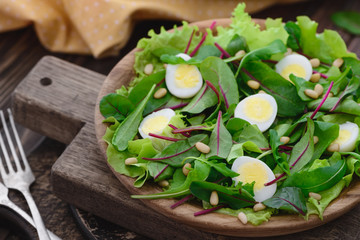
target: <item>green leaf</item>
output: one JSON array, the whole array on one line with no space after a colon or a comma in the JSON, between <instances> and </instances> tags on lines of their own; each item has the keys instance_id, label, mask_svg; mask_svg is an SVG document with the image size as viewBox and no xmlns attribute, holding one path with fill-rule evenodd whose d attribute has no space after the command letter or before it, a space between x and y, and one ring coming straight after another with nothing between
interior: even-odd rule
<instances>
[{"instance_id":1,"label":"green leaf","mask_svg":"<svg viewBox=\"0 0 360 240\"><path fill-rule=\"evenodd\" d=\"M295 187L285 187L278 190L273 197L264 201L263 204L267 206L272 208L284 210L299 213L305 215L307 211L307 209L304 195L300 189Z\"/></svg>"},{"instance_id":2,"label":"green leaf","mask_svg":"<svg viewBox=\"0 0 360 240\"><path fill-rule=\"evenodd\" d=\"M315 125L314 136L318 136L319 140L314 146L314 152L312 158L312 160L319 159L329 145L338 137L339 131L339 126L338 124L328 123L330 122L314 121Z\"/></svg>"},{"instance_id":3,"label":"green leaf","mask_svg":"<svg viewBox=\"0 0 360 240\"><path fill-rule=\"evenodd\" d=\"M235 77L237 77L242 67L244 67L247 62L252 61L267 60L271 58L271 56L279 53L283 53L287 51L287 49L285 45L281 40L277 39L278 40L275 40L267 46L265 47L254 50L246 54L242 59L239 66L236 75L235 73Z\"/></svg>"},{"instance_id":4,"label":"green leaf","mask_svg":"<svg viewBox=\"0 0 360 240\"><path fill-rule=\"evenodd\" d=\"M195 60L201 61L207 58L208 57L213 56L220 57L221 55L221 53L219 49L213 45L204 45L203 47L202 45L194 57Z\"/></svg>"},{"instance_id":5,"label":"green leaf","mask_svg":"<svg viewBox=\"0 0 360 240\"><path fill-rule=\"evenodd\" d=\"M200 152L193 146L198 142L202 142L206 144L207 144L208 140L208 136L205 134L198 134L186 139L179 141L173 143L169 145L161 152L154 157L155 158L168 158L160 161L174 167L182 167L183 165L183 159L184 159L191 156L196 157L200 156Z\"/></svg>"},{"instance_id":6,"label":"green leaf","mask_svg":"<svg viewBox=\"0 0 360 240\"><path fill-rule=\"evenodd\" d=\"M112 145L119 151L124 151L128 146L128 141L132 140L137 133L138 132L138 128L142 119L142 114L145 107L150 97L154 94L155 86L154 84L147 95L134 110L134 111L130 113L124 121L120 124L116 130L112 139Z\"/></svg>"},{"instance_id":7,"label":"green leaf","mask_svg":"<svg viewBox=\"0 0 360 240\"><path fill-rule=\"evenodd\" d=\"M180 111L185 112L196 114L200 113L206 109L213 106L218 103L218 99L217 96L213 90L209 88L205 83L202 88L200 90L192 99L186 107L185 107Z\"/></svg>"},{"instance_id":8,"label":"green leaf","mask_svg":"<svg viewBox=\"0 0 360 240\"><path fill-rule=\"evenodd\" d=\"M129 113L132 112L135 107L131 101L127 98L123 96L119 95L115 93L110 93L102 98L99 105L101 114L106 118L113 116L114 117L119 121L120 121L124 120Z\"/></svg>"},{"instance_id":9,"label":"green leaf","mask_svg":"<svg viewBox=\"0 0 360 240\"><path fill-rule=\"evenodd\" d=\"M226 51L232 56L234 56L238 51L243 50L246 52L249 50L247 45L246 40L244 37L240 36L237 34L235 34L232 38L227 46Z\"/></svg>"},{"instance_id":10,"label":"green leaf","mask_svg":"<svg viewBox=\"0 0 360 240\"><path fill-rule=\"evenodd\" d=\"M311 171L304 170L293 174L287 178L284 182L282 186L287 187L296 187L300 188L303 192L306 197L309 192L318 192L326 190L332 187L342 179L345 174L346 170L346 164L344 160L340 160L332 166L324 167L317 168Z\"/></svg>"},{"instance_id":11,"label":"green leaf","mask_svg":"<svg viewBox=\"0 0 360 240\"><path fill-rule=\"evenodd\" d=\"M202 181L193 181L190 186L190 190L193 195L198 198L206 202L210 202L210 196L213 190L217 192L219 199L219 204L225 204L230 206L231 208L236 209L254 205L255 203L250 193L243 189L239 190L238 188L234 188L226 187L213 183Z\"/></svg>"},{"instance_id":12,"label":"green leaf","mask_svg":"<svg viewBox=\"0 0 360 240\"><path fill-rule=\"evenodd\" d=\"M172 177L174 172L174 168L163 163L157 162L149 162L147 165L147 166L150 176L154 178L155 177L162 171L163 171L159 176L155 179L155 182L158 182L162 180L171 178ZM165 168L164 172L163 170Z\"/></svg>"},{"instance_id":13,"label":"green leaf","mask_svg":"<svg viewBox=\"0 0 360 240\"><path fill-rule=\"evenodd\" d=\"M239 94L238 90L237 83L233 74L233 73L227 64L221 59L217 57L208 57L202 62L200 67L200 71L204 79L210 81L217 89L221 96L221 98L224 103L226 107L228 107L233 104L237 104L239 101Z\"/></svg>"},{"instance_id":14,"label":"green leaf","mask_svg":"<svg viewBox=\"0 0 360 240\"><path fill-rule=\"evenodd\" d=\"M239 118L230 118L226 125L226 129L230 132L230 134L234 136L235 134L236 133L241 132L241 131L245 126L250 125L247 121Z\"/></svg>"},{"instance_id":15,"label":"green leaf","mask_svg":"<svg viewBox=\"0 0 360 240\"><path fill-rule=\"evenodd\" d=\"M279 154L278 149L280 145L284 145L282 144L284 143L280 142L280 138L278 135L276 130L272 129L271 128L269 132L270 140L270 145L272 150L273 156L275 160L278 165L285 173L289 175L290 173L289 165L287 161L287 156L282 154Z\"/></svg>"},{"instance_id":16,"label":"green leaf","mask_svg":"<svg viewBox=\"0 0 360 240\"><path fill-rule=\"evenodd\" d=\"M222 117L221 110L218 115L217 122L215 127L212 132L210 136L210 141L209 143L210 151L206 156L206 158L209 158L215 156L226 159L231 149L232 137L231 135L225 127L222 120Z\"/></svg>"},{"instance_id":17,"label":"green leaf","mask_svg":"<svg viewBox=\"0 0 360 240\"><path fill-rule=\"evenodd\" d=\"M256 125L246 125L243 129L243 130L239 136L238 142L240 143L244 143L245 142L250 141L254 143L260 148L268 148L269 146L268 140L264 137L263 133L260 131Z\"/></svg>"},{"instance_id":18,"label":"green leaf","mask_svg":"<svg viewBox=\"0 0 360 240\"><path fill-rule=\"evenodd\" d=\"M333 112L334 113L345 113L360 116L360 105L352 99L347 98L340 102L340 103L337 107ZM328 97L322 106L321 105L320 111L327 112L335 106L339 100L339 98L337 97ZM318 99L308 103L307 107L311 110L315 110L316 108L320 103L322 99Z\"/></svg>"},{"instance_id":19,"label":"green leaf","mask_svg":"<svg viewBox=\"0 0 360 240\"><path fill-rule=\"evenodd\" d=\"M230 169L229 169L225 163L220 161L214 160L209 160L200 158L196 158L196 159L205 163L212 167L224 176L227 177L231 177L231 178L239 176L239 174L235 172L234 172Z\"/></svg>"},{"instance_id":20,"label":"green leaf","mask_svg":"<svg viewBox=\"0 0 360 240\"><path fill-rule=\"evenodd\" d=\"M334 23L338 26L342 28L353 34L360 35L360 14L359 12L351 11L341 11L333 14L332 14L331 18Z\"/></svg>"},{"instance_id":21,"label":"green leaf","mask_svg":"<svg viewBox=\"0 0 360 240\"><path fill-rule=\"evenodd\" d=\"M290 156L289 163L292 167L290 171L292 173L294 173L300 170L307 164L311 161L314 151L313 134L314 136L314 122L309 118L308 117L307 125L307 129L305 133L298 143L294 146Z\"/></svg>"},{"instance_id":22,"label":"green leaf","mask_svg":"<svg viewBox=\"0 0 360 240\"><path fill-rule=\"evenodd\" d=\"M282 77L266 64L261 62L254 62L256 61L247 63L244 67L250 74L252 79L259 81L261 85L261 89L265 91L274 97L277 103L278 107L278 115L283 116L289 117L296 116L304 112L305 106L305 102L303 102L297 94L297 90L295 86L287 80Z\"/></svg>"},{"instance_id":23,"label":"green leaf","mask_svg":"<svg viewBox=\"0 0 360 240\"><path fill-rule=\"evenodd\" d=\"M330 30L326 30L322 33L317 33L317 29L318 25L315 21L311 21L308 16L297 16L297 22L301 30L301 36L300 41L302 49L305 54L314 58L318 58L324 62L330 63L337 58L348 57L356 58L356 54L348 52L347 48L345 43L341 37L336 31Z\"/></svg>"},{"instance_id":24,"label":"green leaf","mask_svg":"<svg viewBox=\"0 0 360 240\"><path fill-rule=\"evenodd\" d=\"M289 35L288 39L287 40L287 46L291 48L292 50L296 51L300 49L300 41L301 31L299 27L295 22L289 21L285 24L285 26L284 27L287 32Z\"/></svg>"},{"instance_id":25,"label":"green leaf","mask_svg":"<svg viewBox=\"0 0 360 240\"><path fill-rule=\"evenodd\" d=\"M189 189L190 185L193 181L204 181L208 176L210 172L211 167L209 165L199 161L195 160L194 167L189 173L187 176L185 181L181 184L168 190L163 192L145 195L134 195L130 196L133 198L140 199L151 199L170 198L179 197L183 196L188 195L191 193ZM177 172L182 174L182 171L177 171Z\"/></svg>"},{"instance_id":26,"label":"green leaf","mask_svg":"<svg viewBox=\"0 0 360 240\"><path fill-rule=\"evenodd\" d=\"M231 148L230 152L226 160L227 160L228 163L232 163L232 160L244 155L244 150L250 151L251 152L262 153L262 151L254 142L248 141L246 142L245 142L237 144L233 144Z\"/></svg>"},{"instance_id":27,"label":"green leaf","mask_svg":"<svg viewBox=\"0 0 360 240\"><path fill-rule=\"evenodd\" d=\"M230 208L222 208L217 210L214 212L230 215L236 217L237 217L240 212L244 212L246 216L248 221L249 222L254 225L257 226L265 222L269 221L270 217L278 211L273 208L267 208L263 210L255 212L252 208L243 208L235 210Z\"/></svg>"},{"instance_id":28,"label":"green leaf","mask_svg":"<svg viewBox=\"0 0 360 240\"><path fill-rule=\"evenodd\" d=\"M290 79L294 84L297 90L297 93L301 100L306 101L311 101L314 99L312 98L311 98L303 92L307 89L314 89L315 85L320 84L318 83L314 83L310 81L306 81L306 80L300 77L295 76L294 74L290 74ZM326 83L327 86L329 86L329 83Z\"/></svg>"}]
</instances>

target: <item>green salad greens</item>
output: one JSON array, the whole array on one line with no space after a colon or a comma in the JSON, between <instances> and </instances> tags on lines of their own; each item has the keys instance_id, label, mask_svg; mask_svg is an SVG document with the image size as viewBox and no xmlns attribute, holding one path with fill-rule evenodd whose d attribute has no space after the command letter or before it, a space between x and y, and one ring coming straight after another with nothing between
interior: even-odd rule
<instances>
[{"instance_id":1,"label":"green salad greens","mask_svg":"<svg viewBox=\"0 0 360 240\"><path fill-rule=\"evenodd\" d=\"M239 4L234 11L229 27L217 26L215 22L202 34L197 27L184 22L182 28L175 28L171 33L162 28L160 33L149 31L149 37L139 40L137 47L143 50L136 53L134 69L137 75L129 85L103 97L99 105L108 127L103 139L108 143L107 154L109 164L119 173L135 178L134 186L140 188L146 182L156 182L164 191L148 195L136 195L131 197L143 199L178 198L178 202L170 207L174 208L188 201L198 201L205 209L193 214L197 216L215 211L235 216L240 213L245 214L248 222L258 225L276 214L299 214L306 219L313 214L318 215L322 220L325 209L351 182L354 174L360 176L360 137L359 133L360 117L360 62L355 54L348 51L344 42L337 32L329 30L317 34L318 24L305 16L299 16L296 21L283 23L281 19L267 19L263 30L245 11L245 4Z\"/></svg>"}]
</instances>

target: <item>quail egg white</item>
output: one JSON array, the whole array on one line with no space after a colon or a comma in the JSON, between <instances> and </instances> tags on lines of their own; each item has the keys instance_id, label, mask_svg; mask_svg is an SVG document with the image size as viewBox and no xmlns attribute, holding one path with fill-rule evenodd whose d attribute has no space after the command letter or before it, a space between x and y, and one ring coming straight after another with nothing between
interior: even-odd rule
<instances>
[{"instance_id":1,"label":"quail egg white","mask_svg":"<svg viewBox=\"0 0 360 240\"><path fill-rule=\"evenodd\" d=\"M241 156L236 159L233 164L231 170L239 174L240 175L234 178L233 179L237 185L239 181L243 183L243 184L255 182L254 187L254 199L258 202L262 202L270 198L275 194L277 187L276 183L266 186L264 184L271 181L275 179L274 173L272 171L265 163L258 159L246 156Z\"/></svg>"},{"instance_id":2,"label":"quail egg white","mask_svg":"<svg viewBox=\"0 0 360 240\"><path fill-rule=\"evenodd\" d=\"M166 108L150 114L143 119L138 129L140 134L142 138L152 138L149 134L149 133L158 134L158 135L162 133L164 129L168 126L169 122L174 115L175 117L175 112L171 109L170 108Z\"/></svg>"},{"instance_id":3,"label":"quail egg white","mask_svg":"<svg viewBox=\"0 0 360 240\"><path fill-rule=\"evenodd\" d=\"M196 66L187 64L175 64L177 65L168 64L166 68L166 74L165 79L166 85L170 93L176 97L184 99L193 97L201 88L203 84L203 80L201 74L199 70ZM177 56L182 58L187 61L191 58L189 55L181 53L177 55Z\"/></svg>"},{"instance_id":4,"label":"quail egg white","mask_svg":"<svg viewBox=\"0 0 360 240\"><path fill-rule=\"evenodd\" d=\"M339 125L339 134L338 138L332 143L338 143L340 147L339 151L342 152L349 152L354 150L355 149L355 145L359 135L359 128L357 124L351 122L347 122Z\"/></svg>"},{"instance_id":5,"label":"quail egg white","mask_svg":"<svg viewBox=\"0 0 360 240\"><path fill-rule=\"evenodd\" d=\"M277 104L275 100L272 96L268 94L261 93L249 96L240 101L236 107L234 113L234 118L240 118L247 121L251 124L257 125L261 132L265 131L271 126L275 119L277 112Z\"/></svg>"},{"instance_id":6,"label":"quail egg white","mask_svg":"<svg viewBox=\"0 0 360 240\"><path fill-rule=\"evenodd\" d=\"M312 70L313 72L312 66L309 60L304 56L297 54L292 54L287 56L286 56L279 61L275 66L276 72L280 74L281 76L290 81L291 81L289 77L291 73L295 75L295 76L300 77L306 80L307 81L309 81L312 75Z\"/></svg>"}]
</instances>

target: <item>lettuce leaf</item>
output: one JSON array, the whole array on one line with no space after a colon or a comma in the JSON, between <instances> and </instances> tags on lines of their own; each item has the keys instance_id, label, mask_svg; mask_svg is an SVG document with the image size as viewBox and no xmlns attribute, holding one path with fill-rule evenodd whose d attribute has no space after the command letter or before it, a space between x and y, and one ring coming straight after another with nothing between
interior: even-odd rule
<instances>
[{"instance_id":1,"label":"lettuce leaf","mask_svg":"<svg viewBox=\"0 0 360 240\"><path fill-rule=\"evenodd\" d=\"M348 57L356 58L356 54L348 52L347 48L345 43L341 37L336 31L330 30L324 30L324 33L317 34L318 23L312 20L306 16L297 16L297 22L301 30L300 44L304 54L308 55L314 58L319 58L322 62L330 63L337 58Z\"/></svg>"},{"instance_id":2,"label":"lettuce leaf","mask_svg":"<svg viewBox=\"0 0 360 240\"><path fill-rule=\"evenodd\" d=\"M263 210L255 212L252 208L243 208L236 210L228 208L222 208L216 211L216 212L225 214L233 216L237 216L240 212L244 212L247 217L248 221L249 222L254 225L257 226L263 223L268 221L272 215L277 213L277 210L272 208L267 208Z\"/></svg>"}]
</instances>

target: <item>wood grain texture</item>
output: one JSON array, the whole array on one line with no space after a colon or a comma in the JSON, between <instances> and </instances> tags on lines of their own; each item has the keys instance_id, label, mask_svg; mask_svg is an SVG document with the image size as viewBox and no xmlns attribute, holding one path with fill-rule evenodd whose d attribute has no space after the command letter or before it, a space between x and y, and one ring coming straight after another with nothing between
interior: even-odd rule
<instances>
[{"instance_id":1,"label":"wood grain texture","mask_svg":"<svg viewBox=\"0 0 360 240\"><path fill-rule=\"evenodd\" d=\"M189 204L184 204L174 209L168 208L176 201L172 199L142 200L146 205L158 212L176 221L178 221L189 226L193 226L204 231L232 236L271 236L288 234L306 230L321 225L334 219L345 213L358 204L360 200L360 182L355 180L352 185L344 190L339 198L328 207L324 214L324 222L317 217L311 216L309 220L305 222L302 218L293 215L273 216L270 221L258 226L254 226L250 224L244 225L239 224L236 218L231 216L215 213L208 214L200 217L194 217L192 213L202 210L201 205ZM97 101L99 103L102 97L114 91L124 85L126 86L134 77L133 69L135 49L126 56L115 66L106 79L99 94ZM134 179L117 173L109 164L110 169L125 187L133 194L149 194L161 192L161 188L153 184L148 183L140 188L133 187ZM106 144L102 139L106 129L106 124L102 123L103 118L98 109L98 104L95 111L95 125L97 138L100 146L105 156ZM201 31L210 26L213 20L195 23ZM231 20L222 19L217 21L217 25L227 26ZM262 20L254 20L263 27L265 22Z\"/></svg>"}]
</instances>

